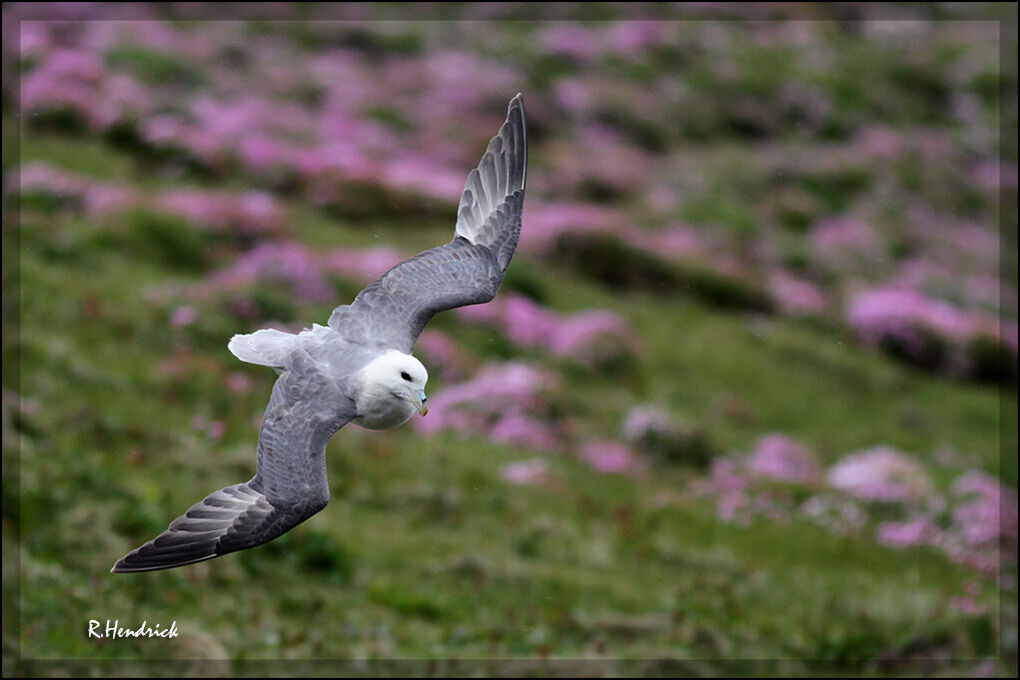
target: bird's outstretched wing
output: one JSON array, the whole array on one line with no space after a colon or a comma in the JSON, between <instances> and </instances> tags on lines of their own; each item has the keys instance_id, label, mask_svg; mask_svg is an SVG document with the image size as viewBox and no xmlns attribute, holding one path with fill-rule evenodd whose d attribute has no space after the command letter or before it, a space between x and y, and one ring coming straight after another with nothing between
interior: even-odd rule
<instances>
[{"instance_id":1,"label":"bird's outstretched wing","mask_svg":"<svg viewBox=\"0 0 1020 680\"><path fill-rule=\"evenodd\" d=\"M518 242L526 179L527 148L523 99L519 93L510 102L506 121L490 142L477 168L469 174L460 202L454 239L449 243L420 253L398 264L362 291L351 304L336 307L329 320L329 326L354 343L391 347L409 353L426 323L438 312L461 306L486 302L495 296Z\"/></svg>"},{"instance_id":2,"label":"bird's outstretched wing","mask_svg":"<svg viewBox=\"0 0 1020 680\"><path fill-rule=\"evenodd\" d=\"M211 494L172 522L162 534L131 552L114 565L112 572L136 572L173 568L213 558L235 551L260 545L274 539L321 510L330 499L325 465L325 446L333 434L356 415L354 404L340 392L334 381L316 369L307 353L294 352L292 365L277 379L260 430L256 475L248 482L229 486Z\"/></svg>"}]
</instances>

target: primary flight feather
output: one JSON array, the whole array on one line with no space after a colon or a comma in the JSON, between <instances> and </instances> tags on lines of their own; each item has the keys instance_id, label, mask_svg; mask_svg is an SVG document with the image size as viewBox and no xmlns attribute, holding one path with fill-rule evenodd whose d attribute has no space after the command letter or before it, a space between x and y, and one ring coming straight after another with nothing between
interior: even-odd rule
<instances>
[{"instance_id":1,"label":"primary flight feather","mask_svg":"<svg viewBox=\"0 0 1020 680\"><path fill-rule=\"evenodd\" d=\"M298 334L267 329L233 337L227 347L242 361L273 367L279 372L259 433L256 474L251 480L215 491L174 520L162 534L126 555L113 566L112 572L140 572L178 567L269 542L321 510L330 500L324 456L328 440L348 422L372 429L388 429L404 423L416 412L427 413L426 368L410 353L425 324L439 311L490 301L499 289L519 238L526 177L527 149L523 100L519 93L509 104L507 118L475 169L470 172L459 204L455 235L451 242L415 255L395 266L359 293L352 303L335 308L326 326L317 325Z\"/></svg>"}]
</instances>

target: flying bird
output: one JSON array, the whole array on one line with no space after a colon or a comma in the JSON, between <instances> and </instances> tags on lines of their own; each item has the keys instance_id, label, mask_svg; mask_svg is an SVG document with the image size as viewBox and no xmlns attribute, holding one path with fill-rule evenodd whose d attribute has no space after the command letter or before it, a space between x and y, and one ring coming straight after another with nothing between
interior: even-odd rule
<instances>
[{"instance_id":1,"label":"flying bird","mask_svg":"<svg viewBox=\"0 0 1020 680\"><path fill-rule=\"evenodd\" d=\"M518 243L525 187L527 148L523 99L519 93L509 102L507 118L468 177L459 204L453 241L403 260L359 293L351 304L336 307L325 326L317 324L295 335L270 328L232 337L227 347L239 360L275 368L279 374L260 428L256 472L251 480L215 491L172 522L166 531L118 560L111 571L117 573L167 569L199 562L271 541L323 509L330 498L324 457L328 440L348 423L372 429L389 429L405 423L416 412L427 414L427 369L410 354L422 329L435 314L448 309L491 301L496 295Z\"/></svg>"}]
</instances>

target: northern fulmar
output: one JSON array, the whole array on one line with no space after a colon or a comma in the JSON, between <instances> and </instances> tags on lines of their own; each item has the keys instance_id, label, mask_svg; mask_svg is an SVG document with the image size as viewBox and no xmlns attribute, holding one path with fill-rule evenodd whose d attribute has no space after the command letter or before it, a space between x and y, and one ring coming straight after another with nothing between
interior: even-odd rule
<instances>
[{"instance_id":1,"label":"northern fulmar","mask_svg":"<svg viewBox=\"0 0 1020 680\"><path fill-rule=\"evenodd\" d=\"M525 188L527 153L524 102L520 93L509 102L507 118L468 177L459 203L454 240L403 260L359 293L351 304L336 307L325 326L317 324L297 334L269 329L232 337L227 348L241 361L272 367L279 373L260 428L256 472L251 480L215 491L172 522L166 531L118 560L111 571L116 573L158 570L188 565L269 542L325 508L330 497L324 457L328 440L348 422L372 429L389 429L405 423L417 411L425 416L427 371L411 352L422 329L437 312L493 300L518 244Z\"/></svg>"}]
</instances>

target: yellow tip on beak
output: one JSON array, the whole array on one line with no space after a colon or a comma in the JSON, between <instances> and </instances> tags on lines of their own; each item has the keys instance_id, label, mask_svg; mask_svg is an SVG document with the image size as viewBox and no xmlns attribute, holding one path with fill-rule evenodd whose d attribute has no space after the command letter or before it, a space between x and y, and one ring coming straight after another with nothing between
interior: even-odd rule
<instances>
[{"instance_id":1,"label":"yellow tip on beak","mask_svg":"<svg viewBox=\"0 0 1020 680\"><path fill-rule=\"evenodd\" d=\"M416 394L418 404L416 406L419 413L423 417L427 415L428 411L427 398L423 390L419 390Z\"/></svg>"}]
</instances>

